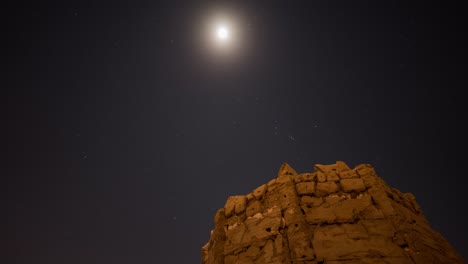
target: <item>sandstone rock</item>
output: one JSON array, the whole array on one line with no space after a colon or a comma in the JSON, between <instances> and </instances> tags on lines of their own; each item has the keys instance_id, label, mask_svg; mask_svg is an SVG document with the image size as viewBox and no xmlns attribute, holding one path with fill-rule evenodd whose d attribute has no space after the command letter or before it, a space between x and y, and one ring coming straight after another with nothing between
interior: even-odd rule
<instances>
[{"instance_id":1,"label":"sandstone rock","mask_svg":"<svg viewBox=\"0 0 468 264\"><path fill-rule=\"evenodd\" d=\"M375 171L373 167L369 164L360 164L355 167L356 172L357 170L358 175L362 177L364 176L371 175L375 175Z\"/></svg>"},{"instance_id":2,"label":"sandstone rock","mask_svg":"<svg viewBox=\"0 0 468 264\"><path fill-rule=\"evenodd\" d=\"M344 230L348 238L356 240L361 239L366 239L370 236L365 228L359 222L355 224L344 224L341 226Z\"/></svg>"},{"instance_id":3,"label":"sandstone rock","mask_svg":"<svg viewBox=\"0 0 468 264\"><path fill-rule=\"evenodd\" d=\"M294 182L299 183L297 182L310 181L314 181L316 179L317 175L316 173L302 173L294 177Z\"/></svg>"},{"instance_id":4,"label":"sandstone rock","mask_svg":"<svg viewBox=\"0 0 468 264\"><path fill-rule=\"evenodd\" d=\"M359 176L356 171L357 170L346 170L348 171L343 171L338 173L340 178L343 179L358 178Z\"/></svg>"},{"instance_id":5,"label":"sandstone rock","mask_svg":"<svg viewBox=\"0 0 468 264\"><path fill-rule=\"evenodd\" d=\"M296 184L297 193L300 195L306 195L313 194L315 191L315 182L303 182Z\"/></svg>"},{"instance_id":6,"label":"sandstone rock","mask_svg":"<svg viewBox=\"0 0 468 264\"><path fill-rule=\"evenodd\" d=\"M239 214L245 211L246 207L246 204L247 200L246 196L239 196L235 205L235 210L234 210L236 214Z\"/></svg>"},{"instance_id":7,"label":"sandstone rock","mask_svg":"<svg viewBox=\"0 0 468 264\"><path fill-rule=\"evenodd\" d=\"M278 177L288 175L293 176L297 175L297 173L293 168L292 169L288 163L283 163L278 172Z\"/></svg>"},{"instance_id":8,"label":"sandstone rock","mask_svg":"<svg viewBox=\"0 0 468 264\"><path fill-rule=\"evenodd\" d=\"M361 225L365 228L370 235L384 236L385 237L389 238L393 238L396 230L390 220L386 219L380 219L378 220L363 220L359 221Z\"/></svg>"},{"instance_id":9,"label":"sandstone rock","mask_svg":"<svg viewBox=\"0 0 468 264\"><path fill-rule=\"evenodd\" d=\"M362 179L341 179L340 182L342 189L346 192L359 192L365 190L365 188L366 188Z\"/></svg>"},{"instance_id":10,"label":"sandstone rock","mask_svg":"<svg viewBox=\"0 0 468 264\"><path fill-rule=\"evenodd\" d=\"M234 197L228 197L228 198L224 207L224 212L226 217L229 217L233 215L234 210L235 206Z\"/></svg>"},{"instance_id":11,"label":"sandstone rock","mask_svg":"<svg viewBox=\"0 0 468 264\"><path fill-rule=\"evenodd\" d=\"M275 185L276 183L276 179L274 179L270 180L267 184L267 187L271 187Z\"/></svg>"},{"instance_id":12,"label":"sandstone rock","mask_svg":"<svg viewBox=\"0 0 468 264\"><path fill-rule=\"evenodd\" d=\"M316 191L316 195L320 197L325 195L334 193L338 191L339 190L339 186L334 182L320 182L318 183L317 184Z\"/></svg>"},{"instance_id":13,"label":"sandstone rock","mask_svg":"<svg viewBox=\"0 0 468 264\"><path fill-rule=\"evenodd\" d=\"M336 217L335 221L338 223L354 222L361 216L363 211L371 205L371 199L370 195L363 195L356 198L347 199L335 204L331 207Z\"/></svg>"},{"instance_id":14,"label":"sandstone rock","mask_svg":"<svg viewBox=\"0 0 468 264\"><path fill-rule=\"evenodd\" d=\"M339 172L351 170L347 164L345 162L341 161L336 161L336 171Z\"/></svg>"},{"instance_id":15,"label":"sandstone rock","mask_svg":"<svg viewBox=\"0 0 468 264\"><path fill-rule=\"evenodd\" d=\"M324 197L325 203L324 207L329 207L335 204L348 198L350 198L345 196L333 194Z\"/></svg>"},{"instance_id":16,"label":"sandstone rock","mask_svg":"<svg viewBox=\"0 0 468 264\"><path fill-rule=\"evenodd\" d=\"M322 164L317 164L314 166L314 170L317 172L327 173L332 171L336 171L338 168L337 164L324 165Z\"/></svg>"},{"instance_id":17,"label":"sandstone rock","mask_svg":"<svg viewBox=\"0 0 468 264\"><path fill-rule=\"evenodd\" d=\"M307 223L312 224L330 223L334 223L336 219L336 217L335 213L332 208L322 207L315 207L305 210L306 214L306 219Z\"/></svg>"},{"instance_id":18,"label":"sandstone rock","mask_svg":"<svg viewBox=\"0 0 468 264\"><path fill-rule=\"evenodd\" d=\"M340 180L339 176L337 172L329 172L326 176L326 180L329 181L334 181L336 182Z\"/></svg>"},{"instance_id":19,"label":"sandstone rock","mask_svg":"<svg viewBox=\"0 0 468 264\"><path fill-rule=\"evenodd\" d=\"M327 225L316 228L313 240L313 245L318 259L333 260L341 260L358 259L364 257L369 257L378 256L379 258L384 257L404 257L405 255L403 250L389 239L379 236L370 236L366 239L356 239L350 238L343 227L334 225Z\"/></svg>"},{"instance_id":20,"label":"sandstone rock","mask_svg":"<svg viewBox=\"0 0 468 264\"><path fill-rule=\"evenodd\" d=\"M255 198L253 194L251 193L250 193L246 195L246 199L247 203L249 203Z\"/></svg>"},{"instance_id":21,"label":"sandstone rock","mask_svg":"<svg viewBox=\"0 0 468 264\"><path fill-rule=\"evenodd\" d=\"M264 194L267 188L266 184L264 184L254 190L253 192L253 196L257 199L260 199Z\"/></svg>"},{"instance_id":22,"label":"sandstone rock","mask_svg":"<svg viewBox=\"0 0 468 264\"><path fill-rule=\"evenodd\" d=\"M230 196L227 201L224 208L225 210L225 217L229 217L234 214L238 214L244 211L246 207L246 203L247 201L246 196Z\"/></svg>"},{"instance_id":23,"label":"sandstone rock","mask_svg":"<svg viewBox=\"0 0 468 264\"><path fill-rule=\"evenodd\" d=\"M466 263L442 236L431 228L415 198L411 193L404 194L397 190L389 188L369 164L362 164L351 169L341 160L335 164L327 165L318 164L314 166L315 172L298 174L285 162L278 172L278 177L255 189L249 194L228 197L225 206L219 210L214 217L215 227L211 233L210 239L201 249L203 264L281 263L314 264L385 264Z\"/></svg>"},{"instance_id":24,"label":"sandstone rock","mask_svg":"<svg viewBox=\"0 0 468 264\"><path fill-rule=\"evenodd\" d=\"M316 174L317 172L317 180L320 182L325 182L327 179L327 177L325 173L321 171L317 171Z\"/></svg>"},{"instance_id":25,"label":"sandstone rock","mask_svg":"<svg viewBox=\"0 0 468 264\"><path fill-rule=\"evenodd\" d=\"M324 201L320 198L309 196L302 196L301 199L301 203L308 205L316 206L320 206Z\"/></svg>"},{"instance_id":26,"label":"sandstone rock","mask_svg":"<svg viewBox=\"0 0 468 264\"><path fill-rule=\"evenodd\" d=\"M361 212L361 218L364 219L382 219L384 218L384 214L373 205L371 204L362 211Z\"/></svg>"},{"instance_id":27,"label":"sandstone rock","mask_svg":"<svg viewBox=\"0 0 468 264\"><path fill-rule=\"evenodd\" d=\"M262 211L262 205L260 201L254 201L247 207L246 212L246 216L249 217L254 215Z\"/></svg>"}]
</instances>

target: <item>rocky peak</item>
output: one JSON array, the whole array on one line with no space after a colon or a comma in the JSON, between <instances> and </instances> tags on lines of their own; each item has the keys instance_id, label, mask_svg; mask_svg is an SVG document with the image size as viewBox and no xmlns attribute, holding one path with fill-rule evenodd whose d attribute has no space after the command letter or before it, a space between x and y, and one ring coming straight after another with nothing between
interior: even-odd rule
<instances>
[{"instance_id":1,"label":"rocky peak","mask_svg":"<svg viewBox=\"0 0 468 264\"><path fill-rule=\"evenodd\" d=\"M247 195L228 196L225 206L218 210L214 219L215 227L208 242L202 249L202 264L256 263L311 263L346 264L369 263L411 264L446 263L464 263L464 261L444 238L430 227L413 195L390 188L376 173L370 164L361 164L352 169L341 161L328 165L316 164L313 172L299 174L286 163L282 164L276 178L260 186Z\"/></svg>"}]
</instances>

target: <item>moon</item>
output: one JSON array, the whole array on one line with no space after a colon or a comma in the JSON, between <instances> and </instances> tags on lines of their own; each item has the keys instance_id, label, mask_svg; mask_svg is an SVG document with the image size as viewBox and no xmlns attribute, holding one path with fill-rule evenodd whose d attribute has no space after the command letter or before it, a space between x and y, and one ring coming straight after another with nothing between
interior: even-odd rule
<instances>
[{"instance_id":1,"label":"moon","mask_svg":"<svg viewBox=\"0 0 468 264\"><path fill-rule=\"evenodd\" d=\"M200 51L216 61L222 61L228 63L235 61L240 58L240 54L245 52L245 45L243 30L242 17L233 11L231 12L216 10L204 13L201 13L199 17L200 22L197 26L198 29L194 32L196 38L200 40Z\"/></svg>"},{"instance_id":2,"label":"moon","mask_svg":"<svg viewBox=\"0 0 468 264\"><path fill-rule=\"evenodd\" d=\"M223 41L223 42L228 40L230 36L228 28L224 26L219 26L216 31L216 36L218 40Z\"/></svg>"}]
</instances>

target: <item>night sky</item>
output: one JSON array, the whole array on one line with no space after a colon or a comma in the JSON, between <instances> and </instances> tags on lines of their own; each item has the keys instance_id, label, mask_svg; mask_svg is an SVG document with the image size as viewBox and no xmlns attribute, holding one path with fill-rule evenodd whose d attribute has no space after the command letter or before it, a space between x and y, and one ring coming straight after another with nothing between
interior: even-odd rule
<instances>
[{"instance_id":1,"label":"night sky","mask_svg":"<svg viewBox=\"0 0 468 264\"><path fill-rule=\"evenodd\" d=\"M34 5L19 1L16 7L1 8L5 22L3 58L4 71L2 125L4 144L3 152L2 219L1 252L7 263L61 264L104 263L120 264L167 263L201 263L201 246L208 241L215 213L230 195L246 194L274 177L284 161L300 172L312 172L314 164L329 164L341 159L351 167L368 162L390 186L415 195L432 227L446 238L464 258L468 258L466 197L465 98L462 93L466 87L464 10L456 6L411 5L403 1L234 1L133 1L36 1ZM232 27L227 43L216 43L210 25L215 19L228 18Z\"/></svg>"}]
</instances>

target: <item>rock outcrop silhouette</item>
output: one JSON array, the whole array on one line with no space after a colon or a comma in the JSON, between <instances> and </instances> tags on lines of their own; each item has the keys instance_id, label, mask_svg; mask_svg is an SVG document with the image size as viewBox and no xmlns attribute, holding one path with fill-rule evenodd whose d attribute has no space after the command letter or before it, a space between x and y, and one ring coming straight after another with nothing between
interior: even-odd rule
<instances>
[{"instance_id":1,"label":"rock outcrop silhouette","mask_svg":"<svg viewBox=\"0 0 468 264\"><path fill-rule=\"evenodd\" d=\"M465 263L463 259L442 236L431 228L415 198L411 193L403 193L389 187L376 173L370 164L362 164L350 169L343 161L337 161L335 165L314 165L314 172L299 174L286 163L282 165L278 173L278 177L260 186L247 195L229 196L224 207L218 210L214 219L215 226L208 243L201 249L203 264L278 263L352 264L365 263L416 264L445 263Z\"/></svg>"}]
</instances>

